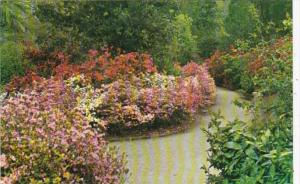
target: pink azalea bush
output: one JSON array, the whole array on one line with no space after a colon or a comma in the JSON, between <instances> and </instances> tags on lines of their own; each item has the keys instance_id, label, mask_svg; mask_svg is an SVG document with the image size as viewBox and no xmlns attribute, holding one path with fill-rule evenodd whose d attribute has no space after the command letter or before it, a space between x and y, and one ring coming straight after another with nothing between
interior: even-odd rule
<instances>
[{"instance_id":1,"label":"pink azalea bush","mask_svg":"<svg viewBox=\"0 0 300 184\"><path fill-rule=\"evenodd\" d=\"M107 142L103 138L103 133L91 128L89 121L85 114L79 106L80 98L84 98L84 94L78 92L69 87L65 82L48 79L34 85L31 89L27 89L22 93L18 93L3 101L0 108L0 129L1 149L2 155L0 156L1 176L1 183L92 183L111 184L122 183L126 178L127 169L125 167L124 156L118 154L116 150L107 146Z\"/></svg>"},{"instance_id":2,"label":"pink azalea bush","mask_svg":"<svg viewBox=\"0 0 300 184\"><path fill-rule=\"evenodd\" d=\"M109 84L102 85L100 89L94 89L88 85L83 88L77 87L87 82L79 82L85 79L83 76L78 76L69 80L72 86L86 94L89 94L88 98L82 98L80 103L82 108L91 121L104 127L111 127L115 125L120 125L122 130L132 128L144 124L150 124L159 121L170 121L176 119L178 114L187 116L191 115L201 109L206 107L214 102L216 93L214 81L209 75L205 67L192 62L182 68L182 76L178 77L163 75L158 73L150 74L146 74L138 77L133 75L119 79Z\"/></svg>"},{"instance_id":3,"label":"pink azalea bush","mask_svg":"<svg viewBox=\"0 0 300 184\"><path fill-rule=\"evenodd\" d=\"M202 85L201 84L202 90L203 92L206 99L205 99L207 104L213 104L216 98L216 88L215 83L213 77L211 77L209 73L208 68L206 65L200 65L194 62L191 62L182 67L182 72L183 76L192 76L196 77L198 81L201 81Z\"/></svg>"}]
</instances>

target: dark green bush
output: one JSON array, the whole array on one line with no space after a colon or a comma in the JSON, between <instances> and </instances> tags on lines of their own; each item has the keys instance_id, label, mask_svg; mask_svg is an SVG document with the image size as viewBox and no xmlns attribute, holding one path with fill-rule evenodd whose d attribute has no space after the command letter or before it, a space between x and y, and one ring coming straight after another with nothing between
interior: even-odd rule
<instances>
[{"instance_id":1,"label":"dark green bush","mask_svg":"<svg viewBox=\"0 0 300 184\"><path fill-rule=\"evenodd\" d=\"M21 45L14 42L4 42L0 47L0 57L1 63L0 67L1 73L1 80L0 84L3 85L9 82L13 76L16 76L24 74L25 70L25 65L22 59L22 57L23 49Z\"/></svg>"},{"instance_id":2,"label":"dark green bush","mask_svg":"<svg viewBox=\"0 0 300 184\"><path fill-rule=\"evenodd\" d=\"M246 75L247 71L247 66L250 61L249 58L245 57L242 52L233 51L229 53L223 53L217 52L210 58L206 60L210 69L210 71L213 76L215 80L217 85L225 87L231 89L240 89L242 85L246 87L245 84L241 84L242 81L243 83L246 79L247 81L245 82L250 82L250 83L246 83L251 85L251 81L252 80L247 79L248 75Z\"/></svg>"},{"instance_id":3,"label":"dark green bush","mask_svg":"<svg viewBox=\"0 0 300 184\"><path fill-rule=\"evenodd\" d=\"M170 42L173 36L173 31L172 26L175 15L175 3L171 2L149 2L143 1L139 2L121 1L81 1L76 3L64 1L65 2L55 3L44 2L38 3L36 14L40 21L48 25L51 29L44 35L39 36L37 42L51 52L55 50L64 51L75 56L70 59L78 60L77 56L87 52L90 49L99 49L104 46L112 46L115 48L120 48L126 52L137 51L146 51L153 55L155 60L163 58L166 51L166 47Z\"/></svg>"}]
</instances>

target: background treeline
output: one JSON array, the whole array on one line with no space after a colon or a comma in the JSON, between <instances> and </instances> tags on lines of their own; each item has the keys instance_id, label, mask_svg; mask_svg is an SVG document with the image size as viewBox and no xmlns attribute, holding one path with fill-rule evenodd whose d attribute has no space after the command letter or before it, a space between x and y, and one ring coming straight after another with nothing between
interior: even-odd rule
<instances>
[{"instance_id":1,"label":"background treeline","mask_svg":"<svg viewBox=\"0 0 300 184\"><path fill-rule=\"evenodd\" d=\"M283 20L288 19L292 16L292 0L217 0L181 1L110 1L70 1L14 1L2 0L1 5L1 47L2 73L1 84L7 83L14 74L24 74L24 65L30 64L31 57L27 62L22 58L24 47L24 40L30 41L35 46L44 52L49 53L61 51L69 55L72 62L84 61L84 57L89 49L99 49L105 47L112 47L116 50L120 49L127 52L134 51L148 52L152 55L160 70L171 74L175 74L174 63L185 64L187 61L210 57L216 49L225 50L231 45L241 45L245 47L255 46L261 40L267 41L283 35L290 30L281 29L283 25Z\"/></svg>"}]
</instances>

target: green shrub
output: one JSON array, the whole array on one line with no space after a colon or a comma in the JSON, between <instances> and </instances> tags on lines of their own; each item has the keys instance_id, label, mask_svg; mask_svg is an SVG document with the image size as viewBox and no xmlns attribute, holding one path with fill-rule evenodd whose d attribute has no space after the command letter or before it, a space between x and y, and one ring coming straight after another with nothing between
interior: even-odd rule
<instances>
[{"instance_id":1,"label":"green shrub","mask_svg":"<svg viewBox=\"0 0 300 184\"><path fill-rule=\"evenodd\" d=\"M246 93L244 94L251 94L254 90L255 89L254 86L253 80L251 75L249 73L245 72L244 72L242 76L240 78L240 87L243 91L244 92Z\"/></svg>"},{"instance_id":2,"label":"green shrub","mask_svg":"<svg viewBox=\"0 0 300 184\"><path fill-rule=\"evenodd\" d=\"M273 125L255 131L251 131L251 127L248 127L246 122L244 122L237 120L230 122L224 126L221 126L221 122L218 116L215 116L210 124L210 129L207 133L209 142L211 147L209 150L211 154L209 161L212 167L221 171L217 176L210 173L209 169L205 168L209 175L209 183L226 184L230 183L237 184L265 184L282 183L287 184L292 183L292 139L291 124L290 120L285 119L277 120L273 122L259 122L262 123L268 123Z\"/></svg>"},{"instance_id":3,"label":"green shrub","mask_svg":"<svg viewBox=\"0 0 300 184\"><path fill-rule=\"evenodd\" d=\"M75 4L71 2L64 1L59 3L41 2L37 3L36 15L42 23L46 23L50 29L43 35L38 35L37 41L47 52L52 52L56 49L71 55L71 61L83 60L81 56L89 49L99 49L105 46L112 46L115 48L120 48L126 52L146 51L153 55L155 60L163 58L166 46L169 44L173 34L172 24L175 14L174 10L175 8L174 2L150 2L142 1L138 2L122 1L80 1Z\"/></svg>"},{"instance_id":4,"label":"green shrub","mask_svg":"<svg viewBox=\"0 0 300 184\"><path fill-rule=\"evenodd\" d=\"M6 42L0 46L0 57L1 63L0 67L1 73L1 80L0 84L3 85L9 82L13 76L23 75L25 71L25 65L23 62L22 57L23 49L21 45L14 42Z\"/></svg>"},{"instance_id":5,"label":"green shrub","mask_svg":"<svg viewBox=\"0 0 300 184\"><path fill-rule=\"evenodd\" d=\"M218 13L223 11L220 9L218 9L217 0L201 0L197 1L193 1L189 2L192 7L187 8L187 13L192 17L193 21L193 33L197 36L196 41L197 39L197 48L200 55L204 57L209 57L216 49L219 43L219 39L222 34L220 22L220 18L218 17Z\"/></svg>"},{"instance_id":6,"label":"green shrub","mask_svg":"<svg viewBox=\"0 0 300 184\"><path fill-rule=\"evenodd\" d=\"M206 61L210 71L215 80L217 85L232 89L240 89L249 94L256 90L263 90L264 94L268 93L270 94L276 92L274 85L278 80L282 80L286 76L284 72L288 72L291 62L291 54L292 50L291 39L288 35L287 37L283 37L271 42L260 42L256 47L248 48L250 46L244 42L239 42L239 49L232 48L228 53L217 51L208 59ZM274 82L266 84L267 79L273 80ZM280 73L276 76L274 72Z\"/></svg>"},{"instance_id":7,"label":"green shrub","mask_svg":"<svg viewBox=\"0 0 300 184\"><path fill-rule=\"evenodd\" d=\"M210 72L215 79L217 84L218 85L223 86L230 89L237 89L241 88L241 79L245 80L244 75L246 71L247 73L247 65L249 61L247 57L244 57L243 53L233 50L235 51L233 51L229 53L223 53L217 52L211 57L207 60L205 61L207 62L210 69Z\"/></svg>"}]
</instances>

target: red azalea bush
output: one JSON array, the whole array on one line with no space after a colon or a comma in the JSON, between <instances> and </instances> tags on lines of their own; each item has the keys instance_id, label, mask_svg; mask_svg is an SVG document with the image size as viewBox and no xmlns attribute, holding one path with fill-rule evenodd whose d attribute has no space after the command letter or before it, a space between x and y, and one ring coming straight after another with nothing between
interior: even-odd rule
<instances>
[{"instance_id":1,"label":"red azalea bush","mask_svg":"<svg viewBox=\"0 0 300 184\"><path fill-rule=\"evenodd\" d=\"M108 50L104 50L100 53L96 50L90 50L88 54L88 60L82 63L70 63L70 57L61 52L45 53L29 45L26 51L25 58L29 59L34 65L24 77L17 77L12 80L10 84L8 84L6 89L10 92L24 89L29 86L39 77L43 77L48 78L52 76L58 79L67 79L75 75L84 74L95 86L99 87L103 83L107 83L130 74L138 75L141 73L152 73L156 72L156 68L150 55L146 54L141 54L136 52L132 52L115 56L112 55Z\"/></svg>"},{"instance_id":2,"label":"red azalea bush","mask_svg":"<svg viewBox=\"0 0 300 184\"><path fill-rule=\"evenodd\" d=\"M102 133L97 131L91 127L88 120L81 109L78 105L78 100L85 95L76 92L62 81L57 81L50 79L35 83L31 89L27 89L22 93L18 93L3 101L0 110L0 123L1 153L1 182L8 183L95 183L112 184L124 182L126 171L123 156L118 155L116 151L108 147Z\"/></svg>"},{"instance_id":3,"label":"red azalea bush","mask_svg":"<svg viewBox=\"0 0 300 184\"><path fill-rule=\"evenodd\" d=\"M33 83L42 81L43 79L44 78L38 75L38 74L31 70L28 70L26 75L24 76L14 77L9 84L6 85L5 88L8 93L11 93L17 91L21 91L27 88L32 86L33 84Z\"/></svg>"},{"instance_id":4,"label":"red azalea bush","mask_svg":"<svg viewBox=\"0 0 300 184\"><path fill-rule=\"evenodd\" d=\"M106 52L98 57L96 57L98 51L90 50L89 56L91 56L89 60L79 65L72 65L65 62L55 67L54 72L54 76L59 77L66 79L74 75L83 74L94 82L99 82L112 81L125 75L132 74L138 75L140 73L152 73L157 71L154 65L151 57L147 54L140 54L136 52L126 53L128 54L123 54L113 57L110 53Z\"/></svg>"}]
</instances>

